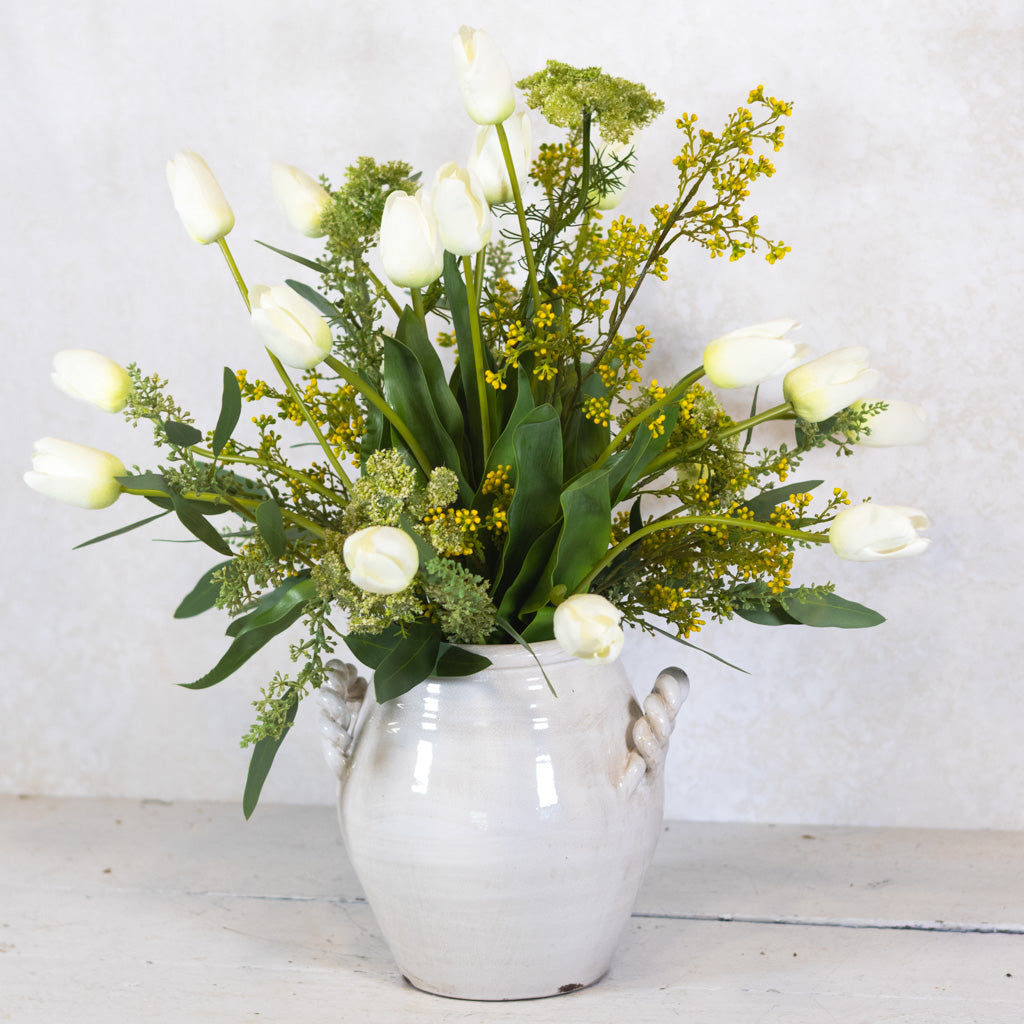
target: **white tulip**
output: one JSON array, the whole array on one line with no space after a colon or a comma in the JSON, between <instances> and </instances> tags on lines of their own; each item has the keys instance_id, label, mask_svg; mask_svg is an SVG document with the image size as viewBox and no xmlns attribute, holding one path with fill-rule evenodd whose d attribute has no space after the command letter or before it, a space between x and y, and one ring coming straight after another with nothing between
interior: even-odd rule
<instances>
[{"instance_id":1,"label":"white tulip","mask_svg":"<svg viewBox=\"0 0 1024 1024\"><path fill-rule=\"evenodd\" d=\"M388 526L362 528L346 538L343 547L343 557L353 583L362 590L375 594L386 595L398 593L410 585L420 565L416 544L410 536L399 528Z\"/></svg>"},{"instance_id":2,"label":"white tulip","mask_svg":"<svg viewBox=\"0 0 1024 1024\"><path fill-rule=\"evenodd\" d=\"M495 125L482 125L477 130L472 150L466 167L479 178L485 198L489 204L509 203L513 200L514 194ZM517 183L521 186L527 178L532 157L532 134L531 123L526 112L512 114L503 124L506 134Z\"/></svg>"},{"instance_id":3,"label":"white tulip","mask_svg":"<svg viewBox=\"0 0 1024 1024\"><path fill-rule=\"evenodd\" d=\"M479 180L476 175L452 162L442 165L436 174L432 196L432 206L437 221L440 238L446 250L461 257L475 254L488 243L491 232L491 214Z\"/></svg>"},{"instance_id":4,"label":"white tulip","mask_svg":"<svg viewBox=\"0 0 1024 1024\"><path fill-rule=\"evenodd\" d=\"M493 124L504 122L513 112L515 105L514 84L508 65L494 41L485 31L462 26L452 38L454 57L458 84L467 112L472 120L479 124Z\"/></svg>"},{"instance_id":5,"label":"white tulip","mask_svg":"<svg viewBox=\"0 0 1024 1024\"><path fill-rule=\"evenodd\" d=\"M380 254L385 274L398 287L423 288L435 281L442 274L444 262L444 248L441 242L429 192L422 189L413 197L400 190L393 191L388 195L382 216L380 232Z\"/></svg>"},{"instance_id":6,"label":"white tulip","mask_svg":"<svg viewBox=\"0 0 1024 1024\"><path fill-rule=\"evenodd\" d=\"M101 354L90 350L62 350L55 353L51 378L54 384L68 395L96 406L104 411L114 413L121 411L126 405L131 389L131 381L127 371L116 362Z\"/></svg>"},{"instance_id":7,"label":"white tulip","mask_svg":"<svg viewBox=\"0 0 1024 1024\"><path fill-rule=\"evenodd\" d=\"M275 199L294 227L309 238L323 237L327 232L321 225L322 214L331 201L329 193L312 177L297 167L277 162L271 164L271 183Z\"/></svg>"},{"instance_id":8,"label":"white tulip","mask_svg":"<svg viewBox=\"0 0 1024 1024\"><path fill-rule=\"evenodd\" d=\"M80 508L97 509L108 507L116 501L122 489L116 478L126 475L125 467L117 457L107 452L75 443L52 438L42 438L35 443L33 455L33 469L24 474L24 480L33 489L45 495Z\"/></svg>"},{"instance_id":9,"label":"white tulip","mask_svg":"<svg viewBox=\"0 0 1024 1024\"><path fill-rule=\"evenodd\" d=\"M605 192L599 193L592 189L590 195L592 201L596 200L596 208L605 211L611 210L618 206L624 195L634 171L621 165L614 173L619 184ZM630 157L634 151L630 143L610 142L602 146L598 153L598 161L610 167L617 163Z\"/></svg>"},{"instance_id":10,"label":"white tulip","mask_svg":"<svg viewBox=\"0 0 1024 1024\"><path fill-rule=\"evenodd\" d=\"M799 417L810 422L822 422L864 396L878 384L879 372L867 367L868 349L857 346L838 349L787 372L783 385L784 396L791 404Z\"/></svg>"},{"instance_id":11,"label":"white tulip","mask_svg":"<svg viewBox=\"0 0 1024 1024\"><path fill-rule=\"evenodd\" d=\"M166 166L167 177L175 207L189 235L198 243L207 244L218 241L230 232L234 225L234 215L216 179L203 158L193 151L180 151Z\"/></svg>"},{"instance_id":12,"label":"white tulip","mask_svg":"<svg viewBox=\"0 0 1024 1024\"><path fill-rule=\"evenodd\" d=\"M332 337L329 326L314 306L288 286L280 285L270 287L258 285L250 289L251 321L265 346L286 365L300 369L311 369L331 353Z\"/></svg>"},{"instance_id":13,"label":"white tulip","mask_svg":"<svg viewBox=\"0 0 1024 1024\"><path fill-rule=\"evenodd\" d=\"M729 389L758 385L789 370L808 355L808 345L797 343L785 337L786 333L798 326L798 321L791 319L780 319L749 326L720 336L707 345L703 359L704 370L709 379L719 387Z\"/></svg>"},{"instance_id":14,"label":"white tulip","mask_svg":"<svg viewBox=\"0 0 1024 1024\"><path fill-rule=\"evenodd\" d=\"M921 443L926 440L930 430L926 411L919 406L903 401L885 400L887 408L870 416L864 425L869 432L863 432L852 438L860 447L888 447ZM857 402L851 407L856 410L864 403Z\"/></svg>"},{"instance_id":15,"label":"white tulip","mask_svg":"<svg viewBox=\"0 0 1024 1024\"><path fill-rule=\"evenodd\" d=\"M842 510L833 521L829 533L829 542L834 552L841 558L856 561L869 561L905 557L920 553L928 546L930 540L918 536L916 530L929 527L929 520L922 511L912 507L877 505L871 501Z\"/></svg>"},{"instance_id":16,"label":"white tulip","mask_svg":"<svg viewBox=\"0 0 1024 1024\"><path fill-rule=\"evenodd\" d=\"M587 660L598 662L611 662L619 656L624 642L624 635L620 625L622 613L603 597L595 594L584 593L571 595L556 607L553 621L554 637L568 654Z\"/></svg>"}]
</instances>

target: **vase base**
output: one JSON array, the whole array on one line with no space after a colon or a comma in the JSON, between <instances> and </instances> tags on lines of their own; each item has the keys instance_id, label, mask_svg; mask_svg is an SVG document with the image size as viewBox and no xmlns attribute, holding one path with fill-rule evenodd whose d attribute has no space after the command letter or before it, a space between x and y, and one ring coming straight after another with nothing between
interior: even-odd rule
<instances>
[{"instance_id":1,"label":"vase base","mask_svg":"<svg viewBox=\"0 0 1024 1024\"><path fill-rule=\"evenodd\" d=\"M514 993L496 995L473 992L471 985L464 986L456 991L402 974L403 980L419 991L436 996L464 1001L482 1001L487 1002L526 1001L552 998L574 993L599 983L607 975L607 970L588 982L569 982L551 990L532 991L528 985L514 986Z\"/></svg>"}]
</instances>

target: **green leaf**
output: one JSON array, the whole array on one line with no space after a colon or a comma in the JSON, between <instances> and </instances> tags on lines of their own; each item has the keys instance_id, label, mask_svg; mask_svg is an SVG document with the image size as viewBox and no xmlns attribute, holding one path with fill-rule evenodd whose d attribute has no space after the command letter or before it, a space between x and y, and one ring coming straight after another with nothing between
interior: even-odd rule
<instances>
[{"instance_id":1,"label":"green leaf","mask_svg":"<svg viewBox=\"0 0 1024 1024\"><path fill-rule=\"evenodd\" d=\"M518 576L528 553L536 540L560 517L559 497L562 484L562 440L559 416L551 405L543 405L529 413L514 434L513 485L515 489L508 511L508 532L498 575L499 584L496 593L501 594Z\"/></svg>"},{"instance_id":2,"label":"green leaf","mask_svg":"<svg viewBox=\"0 0 1024 1024\"><path fill-rule=\"evenodd\" d=\"M168 514L168 510L146 518L78 544L71 550L77 550L112 538L134 530L163 517Z\"/></svg>"},{"instance_id":3,"label":"green leaf","mask_svg":"<svg viewBox=\"0 0 1024 1024\"><path fill-rule=\"evenodd\" d=\"M491 660L484 656L452 644L441 642L438 657L431 675L439 677L460 677L472 675L488 667L492 664Z\"/></svg>"},{"instance_id":4,"label":"green leaf","mask_svg":"<svg viewBox=\"0 0 1024 1024\"><path fill-rule=\"evenodd\" d=\"M175 513L183 526L198 539L219 553L232 556L233 551L216 529L208 523L202 512L198 510L197 503L188 501L173 491L170 496Z\"/></svg>"},{"instance_id":5,"label":"green leaf","mask_svg":"<svg viewBox=\"0 0 1024 1024\"><path fill-rule=\"evenodd\" d=\"M523 638L532 643L542 642L554 638L553 627L553 619L555 608L549 604L540 608L530 623L523 631Z\"/></svg>"},{"instance_id":6,"label":"green leaf","mask_svg":"<svg viewBox=\"0 0 1024 1024\"><path fill-rule=\"evenodd\" d=\"M719 662L728 667L745 674L750 675L748 671L727 661L723 658L680 637L648 622L646 626L656 632L680 644L707 656Z\"/></svg>"},{"instance_id":7,"label":"green leaf","mask_svg":"<svg viewBox=\"0 0 1024 1024\"><path fill-rule=\"evenodd\" d=\"M355 658L362 664L372 669L376 669L391 652L401 637L401 626L395 622L379 634L351 634L342 638Z\"/></svg>"},{"instance_id":8,"label":"green leaf","mask_svg":"<svg viewBox=\"0 0 1024 1024\"><path fill-rule=\"evenodd\" d=\"M437 661L441 643L440 632L437 626L424 620L417 620L406 627L405 634L374 670L374 689L377 702L384 703L407 692L430 675Z\"/></svg>"},{"instance_id":9,"label":"green leaf","mask_svg":"<svg viewBox=\"0 0 1024 1024\"><path fill-rule=\"evenodd\" d=\"M521 618L523 613L533 611L545 604L551 589L551 575L554 567L555 547L561 527L561 522L553 522L531 545L511 583L504 592L499 605L499 614L509 619Z\"/></svg>"},{"instance_id":10,"label":"green leaf","mask_svg":"<svg viewBox=\"0 0 1024 1024\"><path fill-rule=\"evenodd\" d=\"M423 370L413 353L398 340L385 336L383 340L384 359L383 372L384 391L387 402L399 417L415 431L416 438L432 466L447 466L459 476L461 498L467 506L472 500L472 493L461 471L461 459L454 442L445 429L435 410Z\"/></svg>"},{"instance_id":11,"label":"green leaf","mask_svg":"<svg viewBox=\"0 0 1024 1024\"><path fill-rule=\"evenodd\" d=\"M607 553L611 534L611 507L608 482L610 469L604 468L598 471L591 471L578 478L563 491L560 499L563 523L557 547L557 558L552 578L552 585L564 585L571 594Z\"/></svg>"},{"instance_id":12,"label":"green leaf","mask_svg":"<svg viewBox=\"0 0 1024 1024\"><path fill-rule=\"evenodd\" d=\"M259 244L281 255L313 270L320 274L329 274L331 270L323 265L307 258L258 240L254 240Z\"/></svg>"},{"instance_id":13,"label":"green leaf","mask_svg":"<svg viewBox=\"0 0 1024 1024\"><path fill-rule=\"evenodd\" d=\"M518 371L518 385L516 402L504 429L495 442L487 459L486 470L492 470L501 465L514 465L514 433L525 419L535 408L527 374L521 367Z\"/></svg>"},{"instance_id":14,"label":"green leaf","mask_svg":"<svg viewBox=\"0 0 1024 1024\"><path fill-rule=\"evenodd\" d=\"M193 617L214 607L220 592L220 584L213 581L213 576L215 572L231 564L232 560L228 560L217 564L203 574L192 590L181 602L172 616L178 619Z\"/></svg>"},{"instance_id":15,"label":"green leaf","mask_svg":"<svg viewBox=\"0 0 1024 1024\"><path fill-rule=\"evenodd\" d=\"M445 251L443 278L444 292L449 301L457 347L463 401L462 406L470 423L469 436L474 445L473 458L474 467L481 477L485 456L479 446L483 435L480 413L480 401L475 370L476 364L476 354L473 344L470 316L466 289L458 258ZM494 396L485 396L489 403Z\"/></svg>"},{"instance_id":16,"label":"green leaf","mask_svg":"<svg viewBox=\"0 0 1024 1024\"><path fill-rule=\"evenodd\" d=\"M557 694L540 661L527 640L505 619L499 616L496 621L500 627L529 652L534 659L545 680L549 689L553 696L557 697Z\"/></svg>"},{"instance_id":17,"label":"green leaf","mask_svg":"<svg viewBox=\"0 0 1024 1024\"><path fill-rule=\"evenodd\" d=\"M164 431L172 444L181 447L189 447L202 440L202 432L193 426L175 421L169 420L163 422Z\"/></svg>"},{"instance_id":18,"label":"green leaf","mask_svg":"<svg viewBox=\"0 0 1024 1024\"><path fill-rule=\"evenodd\" d=\"M809 594L789 596L783 594L782 603L786 611L799 623L815 627L854 628L865 628L881 624L886 619L877 612L860 604L845 599L833 593L825 594Z\"/></svg>"},{"instance_id":19,"label":"green leaf","mask_svg":"<svg viewBox=\"0 0 1024 1024\"><path fill-rule=\"evenodd\" d=\"M794 618L777 602L773 602L766 608L755 606L741 608L737 607L733 609L735 616L759 625L774 626L799 624L799 621Z\"/></svg>"},{"instance_id":20,"label":"green leaf","mask_svg":"<svg viewBox=\"0 0 1024 1024\"><path fill-rule=\"evenodd\" d=\"M247 821L255 809L264 784L277 753L284 739L290 731L290 727L295 718L299 702L297 697L286 714L286 728L278 738L265 737L256 743L251 756L243 798L243 811Z\"/></svg>"},{"instance_id":21,"label":"green leaf","mask_svg":"<svg viewBox=\"0 0 1024 1024\"><path fill-rule=\"evenodd\" d=\"M581 402L572 414L566 434L565 460L567 476L573 477L582 472L594 463L607 446L611 438L610 426L601 426L586 418L582 412L582 400L593 397L603 398L608 396L609 390L598 373L594 372L587 377L582 386ZM583 366L584 373L590 367Z\"/></svg>"},{"instance_id":22,"label":"green leaf","mask_svg":"<svg viewBox=\"0 0 1024 1024\"><path fill-rule=\"evenodd\" d=\"M342 313L341 309L307 284L293 279L286 279L285 284L298 294L309 302L330 320L335 320L340 317Z\"/></svg>"},{"instance_id":23,"label":"green leaf","mask_svg":"<svg viewBox=\"0 0 1024 1024\"><path fill-rule=\"evenodd\" d=\"M753 512L755 521L767 522L775 508L781 503L790 499L794 494L808 492L822 484L823 480L811 480L784 486L766 491L750 499L745 501L745 505Z\"/></svg>"},{"instance_id":24,"label":"green leaf","mask_svg":"<svg viewBox=\"0 0 1024 1024\"><path fill-rule=\"evenodd\" d=\"M240 416L241 406L241 395L237 379L233 371L226 366L223 371L223 384L221 408L213 437L212 447L214 454L218 456L231 436Z\"/></svg>"},{"instance_id":25,"label":"green leaf","mask_svg":"<svg viewBox=\"0 0 1024 1024\"><path fill-rule=\"evenodd\" d=\"M290 613L262 627L250 629L234 639L228 650L213 669L192 683L178 684L184 688L196 690L207 688L220 682L229 676L278 634L282 633L299 619L303 613L305 604L294 607Z\"/></svg>"},{"instance_id":26,"label":"green leaf","mask_svg":"<svg viewBox=\"0 0 1024 1024\"><path fill-rule=\"evenodd\" d=\"M306 603L318 596L315 584L308 576L297 576L291 578L274 590L262 597L253 611L233 619L225 633L232 637L239 637L250 631L264 627L292 613L296 607L304 608Z\"/></svg>"},{"instance_id":27,"label":"green leaf","mask_svg":"<svg viewBox=\"0 0 1024 1024\"><path fill-rule=\"evenodd\" d=\"M420 365L434 409L445 431L452 440L456 451L461 451L464 432L464 422L461 409L448 386L444 370L435 346L431 342L422 323L411 308L406 306L396 331L396 338L406 346Z\"/></svg>"},{"instance_id":28,"label":"green leaf","mask_svg":"<svg viewBox=\"0 0 1024 1024\"><path fill-rule=\"evenodd\" d=\"M286 546L284 524L280 508L273 499L267 499L256 508L256 522L259 533L273 558L279 559L285 554Z\"/></svg>"}]
</instances>

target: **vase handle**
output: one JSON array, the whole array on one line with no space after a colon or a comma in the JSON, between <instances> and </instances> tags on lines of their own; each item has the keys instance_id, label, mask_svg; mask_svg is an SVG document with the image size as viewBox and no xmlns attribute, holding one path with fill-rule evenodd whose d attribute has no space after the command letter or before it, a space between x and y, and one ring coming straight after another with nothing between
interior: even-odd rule
<instances>
[{"instance_id":1,"label":"vase handle","mask_svg":"<svg viewBox=\"0 0 1024 1024\"><path fill-rule=\"evenodd\" d=\"M358 719L368 688L367 681L360 676L356 666L334 659L326 664L328 679L318 690L319 708L319 722L322 738L324 755L330 769L341 780L350 754Z\"/></svg>"},{"instance_id":2,"label":"vase handle","mask_svg":"<svg viewBox=\"0 0 1024 1024\"><path fill-rule=\"evenodd\" d=\"M677 667L667 667L658 676L651 693L644 701L642 714L634 723L630 732L632 744L618 788L628 795L634 793L648 773L657 773L663 766L671 733L679 710L689 693L689 681L685 672Z\"/></svg>"}]
</instances>

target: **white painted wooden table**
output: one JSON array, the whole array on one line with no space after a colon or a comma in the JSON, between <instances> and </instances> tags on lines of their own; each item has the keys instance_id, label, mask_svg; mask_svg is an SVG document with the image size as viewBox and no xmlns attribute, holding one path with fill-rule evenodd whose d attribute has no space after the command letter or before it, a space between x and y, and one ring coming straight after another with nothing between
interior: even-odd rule
<instances>
[{"instance_id":1,"label":"white painted wooden table","mask_svg":"<svg viewBox=\"0 0 1024 1024\"><path fill-rule=\"evenodd\" d=\"M568 996L525 1003L494 1004L446 1000L420 993L402 981L388 954L342 849L330 808L263 806L247 825L233 805L0 797L0 1021L48 1024L275 1021L287 1024L370 1022L551 1022L587 1024L683 1021L716 1024L760 1022L869 1024L1024 1023L1024 834L679 823L669 824L611 973L597 986Z\"/></svg>"}]
</instances>

